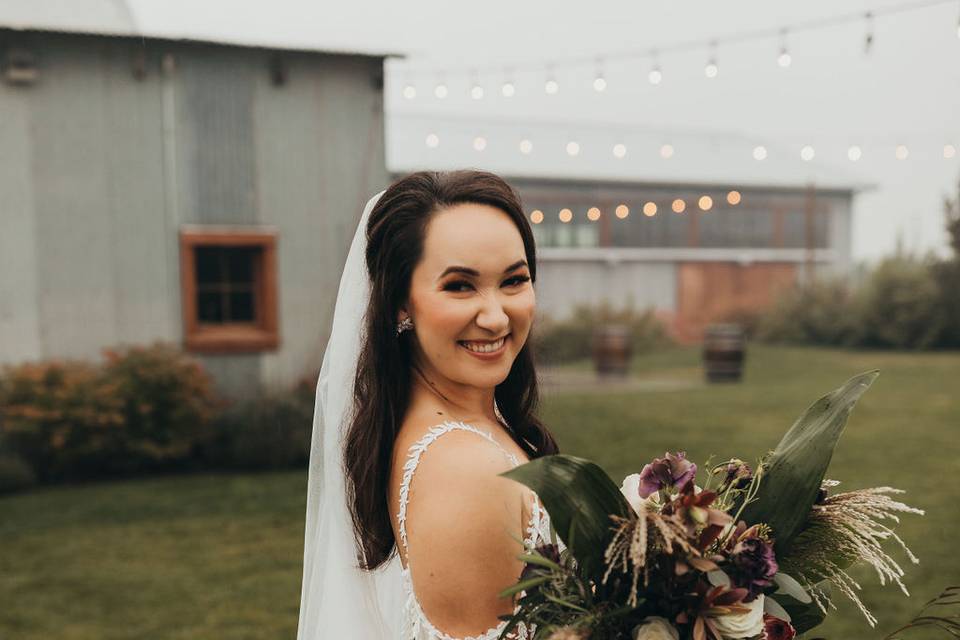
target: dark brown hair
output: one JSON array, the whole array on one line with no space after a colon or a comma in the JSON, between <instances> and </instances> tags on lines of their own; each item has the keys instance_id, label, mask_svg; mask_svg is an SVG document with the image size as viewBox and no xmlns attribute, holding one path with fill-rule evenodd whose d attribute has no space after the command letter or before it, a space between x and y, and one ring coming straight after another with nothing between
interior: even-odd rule
<instances>
[{"instance_id":1,"label":"dark brown hair","mask_svg":"<svg viewBox=\"0 0 960 640\"><path fill-rule=\"evenodd\" d=\"M435 213L462 202L490 205L510 215L522 238L532 283L536 281L536 255L533 235L517 193L500 177L488 172L462 170L449 172L416 172L396 181L385 191L370 213L366 231L366 264L371 287L353 393L354 415L346 436L344 462L359 566L371 571L390 559L396 547L388 509L390 468L394 443L409 404L412 374L412 331L396 336L395 329L399 310L408 300L412 272L421 259L427 225ZM496 403L512 431L511 436L531 459L559 452L556 442L537 417L539 393L529 336L504 381L495 388Z\"/></svg>"}]
</instances>

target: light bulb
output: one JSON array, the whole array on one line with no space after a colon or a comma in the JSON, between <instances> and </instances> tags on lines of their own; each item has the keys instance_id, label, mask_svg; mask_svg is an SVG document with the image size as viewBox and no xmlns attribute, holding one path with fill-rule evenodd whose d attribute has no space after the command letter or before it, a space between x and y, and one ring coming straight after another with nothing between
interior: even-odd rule
<instances>
[{"instance_id":1,"label":"light bulb","mask_svg":"<svg viewBox=\"0 0 960 640\"><path fill-rule=\"evenodd\" d=\"M577 156L580 151L580 146L576 141L572 141L567 143L566 147L566 151L568 155L573 156Z\"/></svg>"},{"instance_id":2,"label":"light bulb","mask_svg":"<svg viewBox=\"0 0 960 640\"><path fill-rule=\"evenodd\" d=\"M434 148L438 147L439 143L439 138L436 134L432 133L426 137L426 145L430 148Z\"/></svg>"},{"instance_id":3,"label":"light bulb","mask_svg":"<svg viewBox=\"0 0 960 640\"><path fill-rule=\"evenodd\" d=\"M503 83L501 90L503 97L513 97L515 94L515 87L513 83L509 81Z\"/></svg>"},{"instance_id":4,"label":"light bulb","mask_svg":"<svg viewBox=\"0 0 960 640\"><path fill-rule=\"evenodd\" d=\"M593 81L593 87L595 91L599 92L603 92L607 87L607 83L605 79L599 74Z\"/></svg>"},{"instance_id":5,"label":"light bulb","mask_svg":"<svg viewBox=\"0 0 960 640\"><path fill-rule=\"evenodd\" d=\"M519 147L521 152L525 155L531 154L533 147L532 142L527 139L523 139L520 143Z\"/></svg>"},{"instance_id":6,"label":"light bulb","mask_svg":"<svg viewBox=\"0 0 960 640\"><path fill-rule=\"evenodd\" d=\"M626 154L626 146L622 144L616 144L613 148L613 155L618 158L624 158Z\"/></svg>"},{"instance_id":7,"label":"light bulb","mask_svg":"<svg viewBox=\"0 0 960 640\"><path fill-rule=\"evenodd\" d=\"M951 159L956 156L957 150L955 146L951 144L948 144L943 147L943 157L946 159Z\"/></svg>"},{"instance_id":8,"label":"light bulb","mask_svg":"<svg viewBox=\"0 0 960 640\"><path fill-rule=\"evenodd\" d=\"M485 138L481 136L479 136L474 139L473 144L473 148L477 151L482 151L486 148L487 142Z\"/></svg>"},{"instance_id":9,"label":"light bulb","mask_svg":"<svg viewBox=\"0 0 960 640\"><path fill-rule=\"evenodd\" d=\"M471 90L471 97L475 100L481 100L484 96L484 90L482 86L478 85L474 85Z\"/></svg>"},{"instance_id":10,"label":"light bulb","mask_svg":"<svg viewBox=\"0 0 960 640\"><path fill-rule=\"evenodd\" d=\"M667 159L671 158L674 154L674 147L669 144L662 145L660 150L660 154L662 158Z\"/></svg>"},{"instance_id":11,"label":"light bulb","mask_svg":"<svg viewBox=\"0 0 960 640\"><path fill-rule=\"evenodd\" d=\"M416 88L412 85L409 84L404 87L403 92L403 97L408 100L413 100L416 96Z\"/></svg>"},{"instance_id":12,"label":"light bulb","mask_svg":"<svg viewBox=\"0 0 960 640\"><path fill-rule=\"evenodd\" d=\"M801 157L804 161L811 161L815 156L815 151L813 147L809 145L807 145L802 148L800 153Z\"/></svg>"},{"instance_id":13,"label":"light bulb","mask_svg":"<svg viewBox=\"0 0 960 640\"><path fill-rule=\"evenodd\" d=\"M849 148L847 154L850 161L857 162L862 156L862 149L858 145L854 145Z\"/></svg>"},{"instance_id":14,"label":"light bulb","mask_svg":"<svg viewBox=\"0 0 960 640\"><path fill-rule=\"evenodd\" d=\"M650 84L654 85L658 85L662 82L663 76L662 72L659 66L654 66L650 71L648 75L648 80Z\"/></svg>"},{"instance_id":15,"label":"light bulb","mask_svg":"<svg viewBox=\"0 0 960 640\"><path fill-rule=\"evenodd\" d=\"M439 99L443 99L447 97L448 93L448 89L446 85L440 82L435 88L434 92L435 96Z\"/></svg>"},{"instance_id":16,"label":"light bulb","mask_svg":"<svg viewBox=\"0 0 960 640\"><path fill-rule=\"evenodd\" d=\"M792 56L786 48L782 48L777 60L778 64L781 68L786 68L790 66L792 62Z\"/></svg>"},{"instance_id":17,"label":"light bulb","mask_svg":"<svg viewBox=\"0 0 960 640\"><path fill-rule=\"evenodd\" d=\"M767 154L767 149L763 146L756 146L753 150L753 156L755 160L761 161L767 158L768 152Z\"/></svg>"},{"instance_id":18,"label":"light bulb","mask_svg":"<svg viewBox=\"0 0 960 640\"><path fill-rule=\"evenodd\" d=\"M717 77L719 69L717 64L715 60L711 59L704 68L704 72L706 77L711 79Z\"/></svg>"},{"instance_id":19,"label":"light bulb","mask_svg":"<svg viewBox=\"0 0 960 640\"><path fill-rule=\"evenodd\" d=\"M544 87L545 93L549 95L553 95L557 94L559 90L559 86L558 82L554 79L550 77L545 83Z\"/></svg>"},{"instance_id":20,"label":"light bulb","mask_svg":"<svg viewBox=\"0 0 960 640\"><path fill-rule=\"evenodd\" d=\"M895 155L898 160L904 160L908 158L909 152L908 148L904 145L901 144L896 147Z\"/></svg>"}]
</instances>

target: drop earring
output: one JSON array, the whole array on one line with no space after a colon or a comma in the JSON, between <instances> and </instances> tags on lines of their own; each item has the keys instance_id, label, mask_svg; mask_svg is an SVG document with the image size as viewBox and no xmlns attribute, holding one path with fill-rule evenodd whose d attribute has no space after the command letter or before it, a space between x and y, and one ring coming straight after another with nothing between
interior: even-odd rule
<instances>
[{"instance_id":1,"label":"drop earring","mask_svg":"<svg viewBox=\"0 0 960 640\"><path fill-rule=\"evenodd\" d=\"M396 335L398 336L405 331L413 328L413 320L408 316L396 325Z\"/></svg>"}]
</instances>

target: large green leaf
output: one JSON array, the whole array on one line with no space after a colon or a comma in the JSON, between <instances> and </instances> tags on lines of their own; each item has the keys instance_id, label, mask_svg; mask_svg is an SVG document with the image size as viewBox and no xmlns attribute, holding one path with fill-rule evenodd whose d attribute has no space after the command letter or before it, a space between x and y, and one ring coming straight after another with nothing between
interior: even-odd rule
<instances>
[{"instance_id":1,"label":"large green leaf","mask_svg":"<svg viewBox=\"0 0 960 640\"><path fill-rule=\"evenodd\" d=\"M784 436L771 455L755 501L750 503L743 512L742 519L751 524L763 522L771 525L776 541L776 551L779 556L788 549L790 542L800 530L814 503L837 443L852 410L858 400L878 376L878 371L870 371L851 378L846 384L813 403Z\"/></svg>"},{"instance_id":2,"label":"large green leaf","mask_svg":"<svg viewBox=\"0 0 960 640\"><path fill-rule=\"evenodd\" d=\"M595 576L603 570L603 554L613 536L611 515L628 516L633 510L618 488L601 467L586 459L560 453L539 458L500 474L523 484L534 490L550 516L553 527L587 576Z\"/></svg>"}]
</instances>

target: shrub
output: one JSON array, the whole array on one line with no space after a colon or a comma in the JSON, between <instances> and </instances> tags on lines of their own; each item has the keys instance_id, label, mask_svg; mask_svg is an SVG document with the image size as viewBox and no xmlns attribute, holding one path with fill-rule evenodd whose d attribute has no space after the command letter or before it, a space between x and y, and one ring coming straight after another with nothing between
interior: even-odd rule
<instances>
[{"instance_id":1,"label":"shrub","mask_svg":"<svg viewBox=\"0 0 960 640\"><path fill-rule=\"evenodd\" d=\"M129 347L118 350L105 350L106 363L102 373L102 381L118 404L123 425L123 456L112 461L113 470L120 473L167 467L186 461L203 438L216 411L221 405L214 395L211 379L199 363L173 346L158 343L148 347Z\"/></svg>"},{"instance_id":2,"label":"shrub","mask_svg":"<svg viewBox=\"0 0 960 640\"><path fill-rule=\"evenodd\" d=\"M41 481L58 481L128 474L186 464L204 433L217 406L209 377L197 363L173 347L158 344L150 347L136 347L106 351L106 363L98 367L87 363L53 361L8 367L0 377L0 433L7 447L31 467Z\"/></svg>"},{"instance_id":3,"label":"shrub","mask_svg":"<svg viewBox=\"0 0 960 640\"><path fill-rule=\"evenodd\" d=\"M613 309L607 303L594 307L583 305L577 306L569 318L557 320L545 315L538 319L531 337L533 347L537 360L549 364L556 364L591 358L593 351L594 330L600 325L607 323L623 324L629 328L633 353L648 351L669 342L665 328L652 309L640 311L630 306L620 309Z\"/></svg>"},{"instance_id":4,"label":"shrub","mask_svg":"<svg viewBox=\"0 0 960 640\"><path fill-rule=\"evenodd\" d=\"M0 416L5 444L33 469L41 480L53 481L84 473L97 467L109 453L117 450L123 424L119 404L100 383L97 369L84 363L54 361L43 363L31 363L6 368L0 382Z\"/></svg>"},{"instance_id":5,"label":"shrub","mask_svg":"<svg viewBox=\"0 0 960 640\"><path fill-rule=\"evenodd\" d=\"M864 332L862 343L866 346L923 349L936 345L944 326L943 310L939 305L939 290L932 274L931 263L900 254L883 261L873 270L864 288L860 322Z\"/></svg>"},{"instance_id":6,"label":"shrub","mask_svg":"<svg viewBox=\"0 0 960 640\"><path fill-rule=\"evenodd\" d=\"M32 486L37 482L36 474L30 464L17 455L0 451L0 494L16 492Z\"/></svg>"},{"instance_id":7,"label":"shrub","mask_svg":"<svg viewBox=\"0 0 960 640\"><path fill-rule=\"evenodd\" d=\"M780 297L771 308L756 321L754 333L758 339L770 342L802 344L814 344L828 346L850 346L859 341L861 332L857 321L859 301L856 296L842 280L823 280L789 290Z\"/></svg>"},{"instance_id":8,"label":"shrub","mask_svg":"<svg viewBox=\"0 0 960 640\"><path fill-rule=\"evenodd\" d=\"M310 455L314 405L314 388L308 381L302 381L294 390L272 393L238 402L228 407L214 422L210 435L199 448L201 460L208 466L227 469L260 469L301 467L307 465Z\"/></svg>"}]
</instances>

